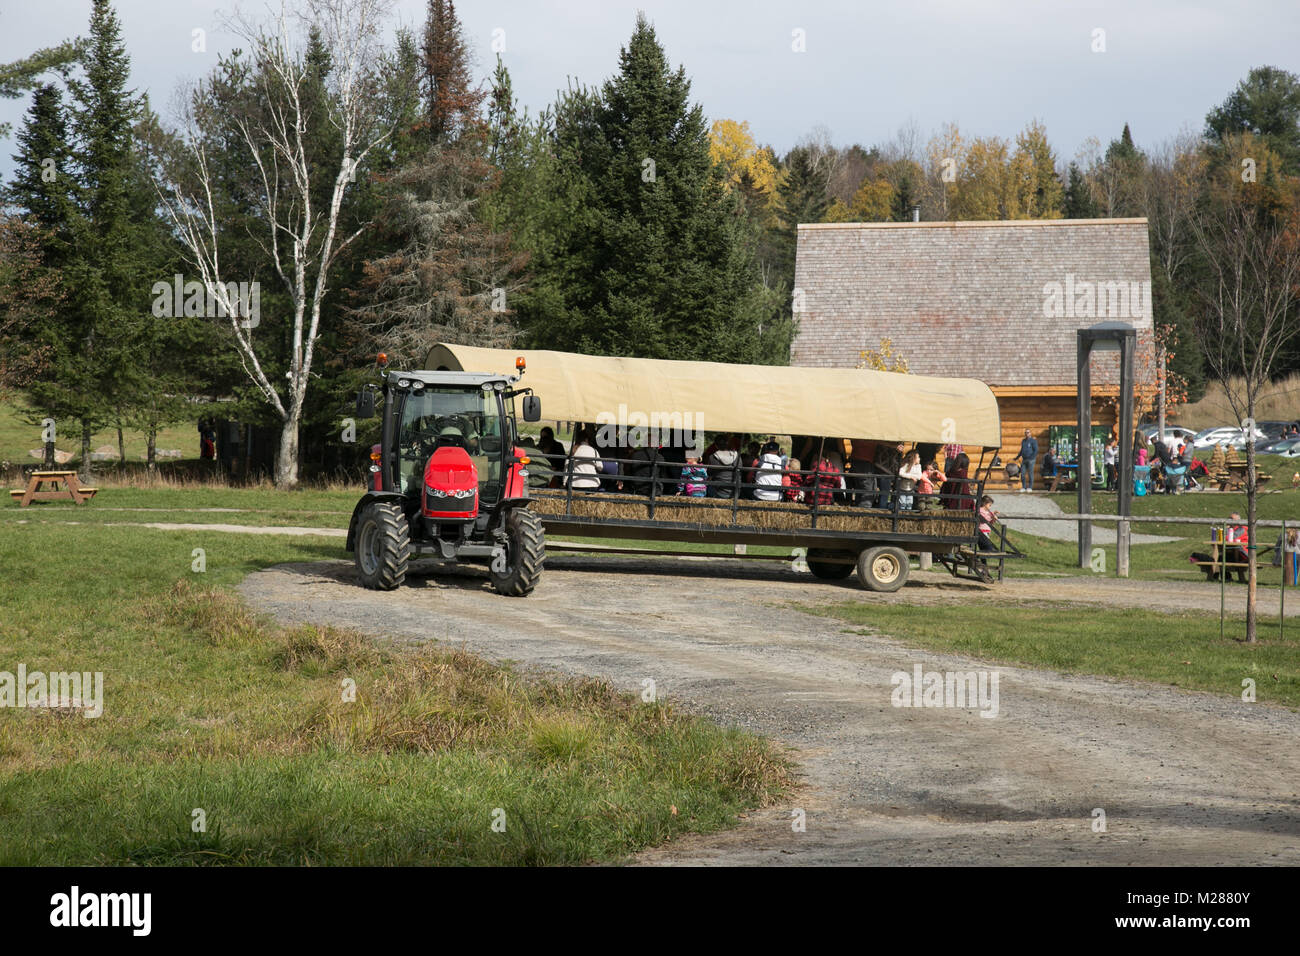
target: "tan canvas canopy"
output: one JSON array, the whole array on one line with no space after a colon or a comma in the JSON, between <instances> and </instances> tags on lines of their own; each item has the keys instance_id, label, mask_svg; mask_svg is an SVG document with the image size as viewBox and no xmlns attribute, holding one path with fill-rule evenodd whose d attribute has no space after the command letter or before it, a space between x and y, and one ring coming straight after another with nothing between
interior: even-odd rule
<instances>
[{"instance_id":1,"label":"tan canvas canopy","mask_svg":"<svg viewBox=\"0 0 1300 956\"><path fill-rule=\"evenodd\" d=\"M442 344L435 347L427 361L431 369L489 373L514 373L516 356L526 358L524 382L541 400L543 416L548 420L614 424L619 416L691 414L694 429L782 435L800 435L999 447L1002 440L998 403L988 386L976 380L931 377L852 369L766 366L594 356L543 350L514 351Z\"/></svg>"}]
</instances>

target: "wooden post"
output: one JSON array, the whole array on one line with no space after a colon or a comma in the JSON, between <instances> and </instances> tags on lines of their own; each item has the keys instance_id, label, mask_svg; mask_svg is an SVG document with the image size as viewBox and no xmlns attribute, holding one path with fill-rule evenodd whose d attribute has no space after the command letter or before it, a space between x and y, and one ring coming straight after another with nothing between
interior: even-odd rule
<instances>
[{"instance_id":1,"label":"wooden post","mask_svg":"<svg viewBox=\"0 0 1300 956\"><path fill-rule=\"evenodd\" d=\"M1117 577L1125 578L1129 577L1130 557L1130 523L1126 520L1132 514L1133 453L1132 436L1134 429L1134 371L1136 334L1130 330L1120 338L1120 419L1119 426L1120 444L1118 458L1119 481L1118 486L1118 513L1121 519L1117 524Z\"/></svg>"},{"instance_id":2,"label":"wooden post","mask_svg":"<svg viewBox=\"0 0 1300 956\"><path fill-rule=\"evenodd\" d=\"M1091 340L1085 336L1085 330L1078 330L1077 375L1078 386L1077 407L1078 428L1077 457L1077 500L1079 514L1091 514L1091 401L1090 370ZM1090 568L1091 554L1091 523L1081 519L1078 523L1078 559L1080 568Z\"/></svg>"}]
</instances>

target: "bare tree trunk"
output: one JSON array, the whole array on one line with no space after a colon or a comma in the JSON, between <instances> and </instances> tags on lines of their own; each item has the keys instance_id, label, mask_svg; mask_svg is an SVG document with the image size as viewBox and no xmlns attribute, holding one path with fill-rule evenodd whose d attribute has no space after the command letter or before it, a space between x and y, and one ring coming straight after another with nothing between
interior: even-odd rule
<instances>
[{"instance_id":1,"label":"bare tree trunk","mask_svg":"<svg viewBox=\"0 0 1300 956\"><path fill-rule=\"evenodd\" d=\"M150 425L147 432L147 445L146 460L148 473L156 473L157 468L156 459L156 439L157 429L156 425Z\"/></svg>"},{"instance_id":2,"label":"bare tree trunk","mask_svg":"<svg viewBox=\"0 0 1300 956\"><path fill-rule=\"evenodd\" d=\"M82 427L81 458L81 467L79 480L88 485L92 480L93 473L90 448L92 435L90 426L83 420Z\"/></svg>"},{"instance_id":3,"label":"bare tree trunk","mask_svg":"<svg viewBox=\"0 0 1300 956\"><path fill-rule=\"evenodd\" d=\"M297 415L293 413L283 424L280 442L275 464L274 481L277 488L285 489L297 487L299 479L299 433Z\"/></svg>"}]
</instances>

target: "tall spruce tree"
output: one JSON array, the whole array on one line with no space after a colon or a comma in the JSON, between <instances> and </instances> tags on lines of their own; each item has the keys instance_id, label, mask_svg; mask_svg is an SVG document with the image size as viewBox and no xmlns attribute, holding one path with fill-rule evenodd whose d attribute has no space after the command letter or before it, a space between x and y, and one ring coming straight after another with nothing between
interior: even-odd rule
<instances>
[{"instance_id":1,"label":"tall spruce tree","mask_svg":"<svg viewBox=\"0 0 1300 956\"><path fill-rule=\"evenodd\" d=\"M132 189L138 182L133 128L141 112L141 101L128 86L130 66L117 16L109 0L93 0L83 75L70 83L73 95L74 160L82 206L75 238L77 260L69 271L71 284L69 304L78 327L74 333L82 375L63 384L81 393L79 412L83 474L89 477L91 433L122 407L139 353L132 338L140 316L148 307L153 265L144 252L140 208L133 200ZM151 206L144 217L154 215Z\"/></svg>"},{"instance_id":2,"label":"tall spruce tree","mask_svg":"<svg viewBox=\"0 0 1300 956\"><path fill-rule=\"evenodd\" d=\"M787 361L791 327L779 320L780 304L760 282L752 238L710 157L708 128L701 108L689 102L690 84L683 68L673 71L651 25L639 14L631 39L621 52L619 73L596 91L576 89L561 97L556 110L555 147L569 170L567 189L584 199L551 265L553 298L534 307L525 318L528 335L533 344L597 354L625 354L645 357L775 363Z\"/></svg>"},{"instance_id":3,"label":"tall spruce tree","mask_svg":"<svg viewBox=\"0 0 1300 956\"><path fill-rule=\"evenodd\" d=\"M1069 219L1089 219L1098 218L1100 214L1099 208L1093 197L1089 183L1076 162L1070 162L1068 169L1067 182L1064 195L1064 216Z\"/></svg>"},{"instance_id":4,"label":"tall spruce tree","mask_svg":"<svg viewBox=\"0 0 1300 956\"><path fill-rule=\"evenodd\" d=\"M828 197L829 175L829 164L819 162L812 149L806 145L799 145L789 152L784 160L782 180L778 190L778 216L782 246L782 270L793 289L796 258L797 229L798 223L815 223L823 221L831 202Z\"/></svg>"},{"instance_id":5,"label":"tall spruce tree","mask_svg":"<svg viewBox=\"0 0 1300 956\"><path fill-rule=\"evenodd\" d=\"M81 352L82 326L78 297L72 296L83 269L77 237L84 233L68 118L59 87L47 83L37 88L18 135L14 175L5 191L4 200L23 215L26 222L39 230L39 265L62 301L59 309L44 314L23 333L25 339L47 357L42 375L28 383L28 398L34 410L28 421L35 424L47 418L54 419L56 441L71 437L87 406L83 378L88 372ZM45 467L53 468L53 442L47 444Z\"/></svg>"}]
</instances>

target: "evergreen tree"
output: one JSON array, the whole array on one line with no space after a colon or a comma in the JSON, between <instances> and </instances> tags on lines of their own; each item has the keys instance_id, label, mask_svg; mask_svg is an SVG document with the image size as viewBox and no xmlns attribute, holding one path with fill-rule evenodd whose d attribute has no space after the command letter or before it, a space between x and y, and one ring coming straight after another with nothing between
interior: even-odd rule
<instances>
[{"instance_id":1,"label":"evergreen tree","mask_svg":"<svg viewBox=\"0 0 1300 956\"><path fill-rule=\"evenodd\" d=\"M1111 142L1106 151L1101 169L1097 171L1097 182L1095 188L1099 188L1104 198L1103 214L1108 217L1133 217L1143 215L1145 211L1142 193L1142 183L1147 159L1136 146L1132 137L1129 125L1125 123L1120 138Z\"/></svg>"},{"instance_id":2,"label":"evergreen tree","mask_svg":"<svg viewBox=\"0 0 1300 956\"><path fill-rule=\"evenodd\" d=\"M799 223L814 223L824 221L831 207L828 196L829 180L829 164L819 163L810 146L802 145L796 147L787 154L783 162L776 209L778 250L777 267L781 276L795 294L795 271L797 252L797 228Z\"/></svg>"},{"instance_id":3,"label":"evergreen tree","mask_svg":"<svg viewBox=\"0 0 1300 956\"><path fill-rule=\"evenodd\" d=\"M131 188L136 181L133 128L142 104L128 87L129 59L122 41L120 23L109 0L94 0L83 76L71 82L74 103L75 159L82 209L75 238L77 261L69 271L71 311L77 324L75 332L81 374L71 378L58 377L58 386L78 394L83 474L89 478L91 433L123 403L122 391L131 377L130 369L138 354L130 337L137 316L149 306L150 264L141 257L140 221L132 216Z\"/></svg>"},{"instance_id":4,"label":"evergreen tree","mask_svg":"<svg viewBox=\"0 0 1300 956\"><path fill-rule=\"evenodd\" d=\"M1210 111L1206 118L1206 136L1216 144L1233 134L1248 132L1263 137L1268 146L1282 157L1284 167L1279 172L1290 175L1300 174L1300 76L1275 67L1265 66L1251 70L1224 103Z\"/></svg>"},{"instance_id":5,"label":"evergreen tree","mask_svg":"<svg viewBox=\"0 0 1300 956\"><path fill-rule=\"evenodd\" d=\"M619 72L598 91L572 90L560 100L556 113L556 149L571 172L569 187L586 200L563 240L553 288L562 301L526 316L529 339L538 345L597 354L626 354L646 357L769 363L787 361L791 327L780 319L781 303L759 278L752 235L710 157L708 129L700 106L689 103L690 84L683 69L672 70L650 24L640 15L633 34L621 53Z\"/></svg>"},{"instance_id":6,"label":"evergreen tree","mask_svg":"<svg viewBox=\"0 0 1300 956\"><path fill-rule=\"evenodd\" d=\"M429 0L422 49L422 84L425 101L428 140L431 145L439 145L456 139L467 127L477 125L484 92L472 86L469 52L463 37L463 31L452 0Z\"/></svg>"},{"instance_id":7,"label":"evergreen tree","mask_svg":"<svg viewBox=\"0 0 1300 956\"><path fill-rule=\"evenodd\" d=\"M74 424L86 409L85 390L78 384L87 371L80 353L83 329L73 292L82 269L77 236L84 233L68 121L59 88L47 84L37 88L19 133L14 176L5 191L5 201L20 212L37 233L39 267L61 305L57 310L42 310L22 335L27 344L45 356L44 374L29 381L28 398L34 409L28 420L35 425L47 417L55 419L56 441L75 435ZM55 463L48 455L43 465L51 469Z\"/></svg>"},{"instance_id":8,"label":"evergreen tree","mask_svg":"<svg viewBox=\"0 0 1300 956\"><path fill-rule=\"evenodd\" d=\"M489 199L500 178L489 157L504 148L513 110L508 74L498 62L495 96L487 119L482 114L483 93L470 87L470 63L453 4L446 0L431 0L420 55L420 122L414 126L408 158L386 184L381 230L372 248L375 255L366 264L359 304L350 311L359 339L413 362L420 362L429 348L440 341L502 347L514 342L513 299L521 290L521 271L526 258L513 249L509 235L498 228Z\"/></svg>"},{"instance_id":9,"label":"evergreen tree","mask_svg":"<svg viewBox=\"0 0 1300 956\"><path fill-rule=\"evenodd\" d=\"M1075 162L1070 162L1068 169L1068 179L1064 195L1064 216L1070 219L1088 219L1099 218L1100 212L1089 185L1083 173Z\"/></svg>"},{"instance_id":10,"label":"evergreen tree","mask_svg":"<svg viewBox=\"0 0 1300 956\"><path fill-rule=\"evenodd\" d=\"M80 39L62 42L58 47L40 49L26 58L12 63L0 64L0 98L17 99L27 91L40 85L39 77L47 72L56 71L67 77L70 70L82 55L85 45ZM0 123L0 139L6 138L12 130L9 123Z\"/></svg>"}]
</instances>

